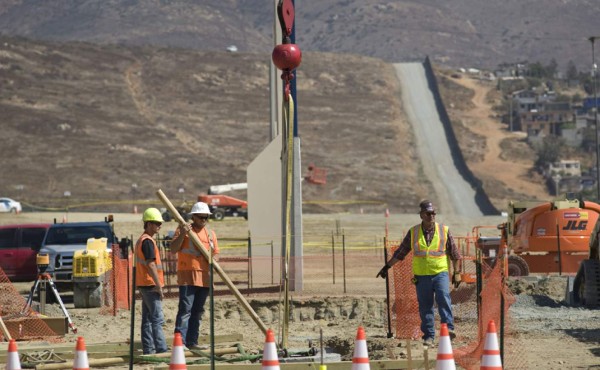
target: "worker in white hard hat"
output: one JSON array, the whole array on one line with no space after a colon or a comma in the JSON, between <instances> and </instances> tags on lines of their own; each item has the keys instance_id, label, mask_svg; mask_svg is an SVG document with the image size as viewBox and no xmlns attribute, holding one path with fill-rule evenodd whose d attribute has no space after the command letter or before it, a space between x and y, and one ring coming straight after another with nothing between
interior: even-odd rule
<instances>
[{"instance_id":1,"label":"worker in white hard hat","mask_svg":"<svg viewBox=\"0 0 600 370\"><path fill-rule=\"evenodd\" d=\"M156 242L154 236L159 230L163 222L162 216L159 210L155 208L149 208L144 211L142 219L144 227L144 231L138 240L135 247L136 277L136 285L140 291L142 299L142 313L141 336L143 351L144 354L150 354L167 352L168 349L162 327L164 323L164 316L162 308L163 290L164 283L163 270L159 250Z\"/></svg>"},{"instance_id":2,"label":"worker in white hard hat","mask_svg":"<svg viewBox=\"0 0 600 370\"><path fill-rule=\"evenodd\" d=\"M204 311L204 306L210 292L210 264L189 236L189 232L194 232L205 249L212 254L214 260L217 261L219 252L216 234L208 226L208 222L211 212L207 204L203 202L197 202L192 208L191 212L192 218L192 223L179 226L174 235L170 247L172 253L177 253L177 274L179 289L179 303L175 326L175 333L180 333L185 346L192 349L205 349L198 345L198 341L202 315Z\"/></svg>"}]
</instances>

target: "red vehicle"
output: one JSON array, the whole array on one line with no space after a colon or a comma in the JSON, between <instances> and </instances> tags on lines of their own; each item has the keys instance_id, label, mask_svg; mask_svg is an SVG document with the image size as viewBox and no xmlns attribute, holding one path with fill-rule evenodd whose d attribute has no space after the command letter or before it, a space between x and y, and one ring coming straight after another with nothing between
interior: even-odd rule
<instances>
[{"instance_id":1,"label":"red vehicle","mask_svg":"<svg viewBox=\"0 0 600 370\"><path fill-rule=\"evenodd\" d=\"M198 196L198 201L207 203L212 213L212 217L216 220L222 220L225 216L234 217L239 216L247 219L248 212L247 207L247 201L246 201L225 195L204 195L202 194Z\"/></svg>"},{"instance_id":2,"label":"red vehicle","mask_svg":"<svg viewBox=\"0 0 600 370\"><path fill-rule=\"evenodd\" d=\"M36 279L38 274L36 262L36 256L41 246L43 240L51 224L42 223L40 224L24 224L6 225L0 226L0 266L11 281L32 281Z\"/></svg>"},{"instance_id":3,"label":"red vehicle","mask_svg":"<svg viewBox=\"0 0 600 370\"><path fill-rule=\"evenodd\" d=\"M226 217L241 217L248 218L248 208L247 201L226 195L222 195L222 193L247 189L247 183L234 183L236 184L214 185L209 187L208 194L198 194L197 201L206 203L209 207L212 214L212 218L219 221ZM185 220L189 220L189 213L193 203L185 202L176 208ZM169 221L173 218L168 211L165 211L162 216L165 221Z\"/></svg>"}]
</instances>

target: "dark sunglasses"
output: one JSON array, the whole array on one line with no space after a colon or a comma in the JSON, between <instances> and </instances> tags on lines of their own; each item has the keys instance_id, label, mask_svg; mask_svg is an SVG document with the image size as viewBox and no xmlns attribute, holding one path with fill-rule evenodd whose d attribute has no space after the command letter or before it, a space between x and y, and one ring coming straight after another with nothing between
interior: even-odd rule
<instances>
[{"instance_id":1,"label":"dark sunglasses","mask_svg":"<svg viewBox=\"0 0 600 370\"><path fill-rule=\"evenodd\" d=\"M209 216L208 215L204 215L194 214L193 217L196 217L203 220L208 220L209 218Z\"/></svg>"},{"instance_id":2,"label":"dark sunglasses","mask_svg":"<svg viewBox=\"0 0 600 370\"><path fill-rule=\"evenodd\" d=\"M437 214L434 212L424 212L425 215L431 216L435 216Z\"/></svg>"},{"instance_id":3,"label":"dark sunglasses","mask_svg":"<svg viewBox=\"0 0 600 370\"><path fill-rule=\"evenodd\" d=\"M150 223L156 226L161 226L162 224L161 222L155 221L149 221Z\"/></svg>"}]
</instances>

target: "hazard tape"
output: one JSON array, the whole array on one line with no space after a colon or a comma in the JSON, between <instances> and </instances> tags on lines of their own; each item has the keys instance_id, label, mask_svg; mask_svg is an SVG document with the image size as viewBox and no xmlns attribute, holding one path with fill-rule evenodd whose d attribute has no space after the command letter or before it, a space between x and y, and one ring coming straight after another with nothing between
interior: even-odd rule
<instances>
[{"instance_id":1,"label":"hazard tape","mask_svg":"<svg viewBox=\"0 0 600 370\"><path fill-rule=\"evenodd\" d=\"M155 205L159 203L155 200L144 199L146 200L132 200L126 201L122 200L118 201L95 201L91 202L71 203L67 205L60 207L48 207L38 206L30 203L24 202L20 202L25 206L34 210L47 211L59 211L72 210L76 208L80 208L96 206L105 205L121 205L144 204Z\"/></svg>"},{"instance_id":2,"label":"hazard tape","mask_svg":"<svg viewBox=\"0 0 600 370\"><path fill-rule=\"evenodd\" d=\"M301 203L306 204L314 204L319 205L317 204L339 205L362 204L369 204L386 205L387 203L383 201L369 200L315 200L313 201L304 201Z\"/></svg>"}]
</instances>

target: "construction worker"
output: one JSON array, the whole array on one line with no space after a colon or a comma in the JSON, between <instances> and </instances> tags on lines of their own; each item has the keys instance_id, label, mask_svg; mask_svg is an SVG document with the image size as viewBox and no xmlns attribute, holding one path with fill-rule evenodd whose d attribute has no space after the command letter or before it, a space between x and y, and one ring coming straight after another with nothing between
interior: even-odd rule
<instances>
[{"instance_id":1,"label":"construction worker","mask_svg":"<svg viewBox=\"0 0 600 370\"><path fill-rule=\"evenodd\" d=\"M175 326L175 333L181 333L184 344L189 349L205 349L198 344L202 315L204 311L204 306L210 292L210 274L209 263L189 236L190 231L195 233L204 248L212 254L214 261L218 260L219 249L216 235L208 226L208 220L211 214L210 210L207 204L203 202L197 202L192 208L191 212L192 218L192 224L180 225L175 232L170 247L172 253L177 253L177 276L179 288L179 303Z\"/></svg>"},{"instance_id":2,"label":"construction worker","mask_svg":"<svg viewBox=\"0 0 600 370\"><path fill-rule=\"evenodd\" d=\"M434 299L437 304L441 322L447 324L451 340L455 338L453 315L449 291L449 266L448 259L452 260L453 271L452 282L457 288L460 283L460 265L461 255L447 226L435 222L436 212L432 202L426 199L419 204L421 223L412 227L392 257L378 273L377 277L387 278L388 270L396 263L404 259L408 253L413 252L413 261L412 266L421 322L421 330L423 334L423 345L432 347L435 338Z\"/></svg>"},{"instance_id":3,"label":"construction worker","mask_svg":"<svg viewBox=\"0 0 600 370\"><path fill-rule=\"evenodd\" d=\"M167 352L168 349L162 327L164 323L164 317L162 308L163 290L164 282L163 271L158 246L153 236L158 232L163 222L161 214L159 210L155 208L149 208L144 211L142 218L144 225L144 232L138 240L135 247L136 276L136 285L140 291L142 299L142 313L141 334L143 353L148 354Z\"/></svg>"}]
</instances>

